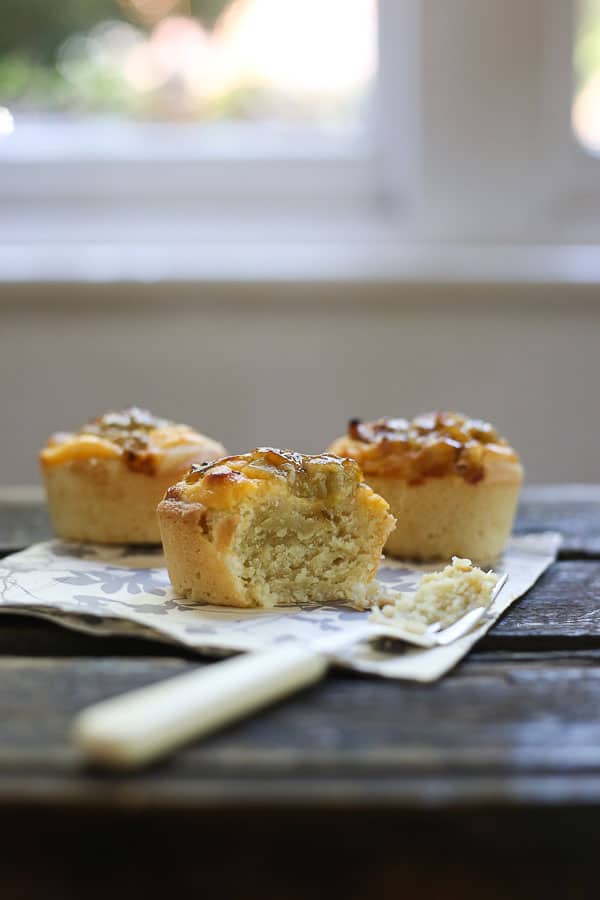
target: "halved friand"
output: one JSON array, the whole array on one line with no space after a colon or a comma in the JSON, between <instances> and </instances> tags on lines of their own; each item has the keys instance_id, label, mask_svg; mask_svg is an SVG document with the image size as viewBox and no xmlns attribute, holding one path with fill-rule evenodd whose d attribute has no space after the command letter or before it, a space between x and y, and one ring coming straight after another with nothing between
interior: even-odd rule
<instances>
[{"instance_id":1,"label":"halved friand","mask_svg":"<svg viewBox=\"0 0 600 900\"><path fill-rule=\"evenodd\" d=\"M356 599L375 578L384 543L395 524L387 503L364 482L357 463L329 455L310 456L286 450L260 448L251 452L192 467L184 480L171 487L157 509L170 578L179 595L197 602L238 607L271 607L277 604Z\"/></svg>"}]
</instances>

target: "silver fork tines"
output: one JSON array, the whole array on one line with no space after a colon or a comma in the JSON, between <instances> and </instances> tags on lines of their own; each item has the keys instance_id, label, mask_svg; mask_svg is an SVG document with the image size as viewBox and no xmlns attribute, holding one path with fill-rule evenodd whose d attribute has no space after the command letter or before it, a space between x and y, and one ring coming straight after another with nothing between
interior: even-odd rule
<instances>
[{"instance_id":1,"label":"silver fork tines","mask_svg":"<svg viewBox=\"0 0 600 900\"><path fill-rule=\"evenodd\" d=\"M331 658L340 657L362 642L386 638L407 643L425 649L430 649L436 646L447 646L464 636L475 627L489 610L507 582L508 575L506 574L500 578L491 594L489 604L472 609L445 629L440 629L440 622L434 623L423 633L412 632L397 625L376 625L371 623L350 634L338 634L333 638L329 637L318 642L319 649Z\"/></svg>"},{"instance_id":2,"label":"silver fork tines","mask_svg":"<svg viewBox=\"0 0 600 900\"><path fill-rule=\"evenodd\" d=\"M490 600L488 605L474 608L470 610L452 624L441 630L439 622L432 624L425 634L431 634L434 643L445 646L453 642L466 634L480 621L483 616L490 608L504 587L508 579L508 574L504 574L497 582L490 596Z\"/></svg>"}]
</instances>

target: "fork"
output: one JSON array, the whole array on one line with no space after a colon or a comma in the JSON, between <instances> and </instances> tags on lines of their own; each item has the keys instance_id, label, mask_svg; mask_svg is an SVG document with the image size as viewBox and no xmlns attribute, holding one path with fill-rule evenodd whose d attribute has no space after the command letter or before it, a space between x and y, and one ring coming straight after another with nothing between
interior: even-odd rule
<instances>
[{"instance_id":1,"label":"fork","mask_svg":"<svg viewBox=\"0 0 600 900\"><path fill-rule=\"evenodd\" d=\"M480 620L493 604L508 580L508 574L505 574L498 579L491 594L488 605L473 608L448 626L442 629L439 621L432 624L421 634L404 629L399 625L389 624L389 634L385 634L387 626L381 625L382 633L377 636L399 639L423 648L431 648L435 646L445 646L452 643L469 632Z\"/></svg>"},{"instance_id":2,"label":"fork","mask_svg":"<svg viewBox=\"0 0 600 900\"><path fill-rule=\"evenodd\" d=\"M247 653L90 706L76 717L71 736L87 760L107 768L124 769L140 768L166 756L190 740L204 737L249 714L322 679L331 666L342 659L345 651L362 642L387 638L429 649L450 644L469 633L489 609L506 583L508 576L504 575L496 584L488 605L472 609L444 630L436 622L420 635L397 627L368 624L354 631L313 643L288 642L260 651Z\"/></svg>"}]
</instances>

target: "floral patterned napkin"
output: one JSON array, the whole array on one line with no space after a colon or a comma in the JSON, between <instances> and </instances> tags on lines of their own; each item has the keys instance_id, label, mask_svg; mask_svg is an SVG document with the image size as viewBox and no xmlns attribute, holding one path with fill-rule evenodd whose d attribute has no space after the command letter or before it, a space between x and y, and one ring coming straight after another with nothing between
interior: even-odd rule
<instances>
[{"instance_id":1,"label":"floral patterned napkin","mask_svg":"<svg viewBox=\"0 0 600 900\"><path fill-rule=\"evenodd\" d=\"M270 610L247 610L210 606L199 606L177 598L170 584L160 548L111 547L51 541L35 545L0 561L0 611L40 616L67 627L103 635L127 635L159 639L207 653L223 655L237 651L256 650L273 643L289 640L314 641L345 630L351 643L352 632L364 627L366 615L338 602L276 607ZM553 532L514 537L495 571L509 573L509 583L479 627L448 647L421 649L394 642L382 649L367 642L348 648L339 665L384 677L434 681L454 666L512 603L529 589L555 558L561 537ZM383 558L378 575L379 580L398 590L413 591L424 571L431 571L440 566L411 564Z\"/></svg>"}]
</instances>

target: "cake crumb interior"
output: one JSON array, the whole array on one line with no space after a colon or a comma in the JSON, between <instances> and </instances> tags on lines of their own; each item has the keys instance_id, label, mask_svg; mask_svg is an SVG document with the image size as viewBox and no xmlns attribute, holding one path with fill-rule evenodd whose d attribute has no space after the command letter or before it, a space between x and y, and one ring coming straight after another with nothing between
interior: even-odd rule
<instances>
[{"instance_id":1,"label":"cake crumb interior","mask_svg":"<svg viewBox=\"0 0 600 900\"><path fill-rule=\"evenodd\" d=\"M247 593L257 605L272 607L277 604L298 604L317 601L352 600L358 586L374 580L376 573L373 550L377 538L365 540L369 532L368 509L350 497L331 506L297 496L287 496L284 503L276 497L256 504L243 504L240 508L240 520L229 561L232 570L242 582Z\"/></svg>"}]
</instances>

